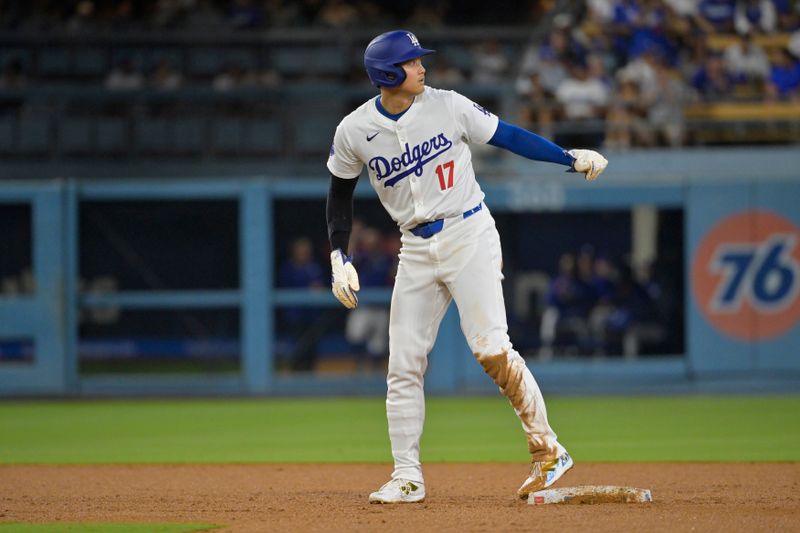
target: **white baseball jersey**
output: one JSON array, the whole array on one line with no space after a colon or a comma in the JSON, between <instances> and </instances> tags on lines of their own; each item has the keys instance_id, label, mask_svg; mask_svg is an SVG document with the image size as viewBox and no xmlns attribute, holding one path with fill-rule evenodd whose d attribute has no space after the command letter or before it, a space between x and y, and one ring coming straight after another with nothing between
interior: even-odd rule
<instances>
[{"instance_id":1,"label":"white baseball jersey","mask_svg":"<svg viewBox=\"0 0 800 533\"><path fill-rule=\"evenodd\" d=\"M327 165L331 173L339 178L352 179L358 177L366 163L371 183L386 210L402 229L407 229L432 220L457 216L479 204L485 198L475 178L468 143L487 143L496 132L498 117L458 93L426 87L423 94L417 96L409 109L396 121L384 116L377 108L375 99L370 99L344 118L337 128Z\"/></svg>"},{"instance_id":2,"label":"white baseball jersey","mask_svg":"<svg viewBox=\"0 0 800 533\"><path fill-rule=\"evenodd\" d=\"M337 128L327 167L333 175L349 180L358 177L366 164L371 182L386 210L403 230L440 218L451 219L435 234L428 238L403 231L389 319L389 360L387 370L387 419L395 466L392 479L424 482L419 453L425 410L423 387L428 354L434 343L442 318L452 299L457 303L462 330L473 354L513 405L527 435L532 460L551 460L563 450L548 422L543 398L534 377L508 338L502 286L502 251L495 223L488 209L482 209L466 219L461 215L479 205L485 197L474 174L468 142L487 143L497 130L498 118L460 94L428 87L396 122L380 112L372 98L342 120Z\"/></svg>"}]
</instances>

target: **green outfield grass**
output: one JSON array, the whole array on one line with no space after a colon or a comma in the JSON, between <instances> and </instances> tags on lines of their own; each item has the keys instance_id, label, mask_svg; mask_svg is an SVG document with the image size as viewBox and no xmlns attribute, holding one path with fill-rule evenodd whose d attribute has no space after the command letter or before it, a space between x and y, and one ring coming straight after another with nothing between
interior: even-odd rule
<instances>
[{"instance_id":1,"label":"green outfield grass","mask_svg":"<svg viewBox=\"0 0 800 533\"><path fill-rule=\"evenodd\" d=\"M383 398L337 399L253 399L52 401L0 402L0 463L183 463L290 462L391 462ZM628 397L548 398L550 421L571 453L581 461L800 461L800 396L684 396L680 397ZM519 423L506 401L501 396L486 398L430 398L422 445L424 462L511 462L527 460L525 441Z\"/></svg>"}]
</instances>

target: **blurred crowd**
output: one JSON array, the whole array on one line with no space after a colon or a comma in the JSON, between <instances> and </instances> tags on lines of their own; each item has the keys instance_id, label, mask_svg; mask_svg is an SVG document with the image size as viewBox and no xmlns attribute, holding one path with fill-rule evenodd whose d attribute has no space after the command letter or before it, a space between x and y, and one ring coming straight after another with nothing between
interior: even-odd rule
<instances>
[{"instance_id":1,"label":"blurred crowd","mask_svg":"<svg viewBox=\"0 0 800 533\"><path fill-rule=\"evenodd\" d=\"M662 297L662 289L651 264L635 269L625 262L616 263L604 255L596 255L590 246L585 246L578 254L568 253L562 254L559 260L557 274L550 280L544 297L545 307L540 323L540 358L547 360L558 354L622 354L628 358L641 354L643 344L657 344L663 342L666 332L668 304Z\"/></svg>"},{"instance_id":2,"label":"blurred crowd","mask_svg":"<svg viewBox=\"0 0 800 533\"><path fill-rule=\"evenodd\" d=\"M507 2L509 9L486 9L485 3L472 0L432 0L422 3L401 0L389 3L372 0L70 0L6 0L0 8L0 29L27 30L56 30L77 33L85 31L128 31L162 29L181 29L207 31L250 30L320 27L336 28L369 27L385 27L399 24L415 28L462 24L519 24L532 23L552 6L552 1Z\"/></svg>"},{"instance_id":3,"label":"blurred crowd","mask_svg":"<svg viewBox=\"0 0 800 533\"><path fill-rule=\"evenodd\" d=\"M32 52L19 43L0 51L0 89L73 84L103 86L113 91L150 90L164 91L200 87L226 92L328 82L353 88L370 89L361 61L364 42L339 38L335 41L236 41L232 30L253 35L284 29L354 29L410 27L439 53L426 58L430 86L457 88L469 95L470 87L492 92L483 104L508 114L515 108L519 116L506 117L565 146L601 147L619 150L634 146L679 146L701 142L690 135L685 110L712 103L777 102L800 107L800 0L611 0L502 2L490 10L481 1L383 2L372 0L75 0L14 0L0 3L0 31L104 36L105 48L90 50L78 40L61 50L41 44ZM503 25L532 31L506 37L488 32L448 34L445 30L472 25L473 29ZM149 44L116 43L109 35L151 30L156 40ZM183 30L211 37L209 46L157 39ZM786 138L776 135L767 142L783 142L800 139L800 128ZM791 120L779 114L773 120Z\"/></svg>"},{"instance_id":4,"label":"blurred crowd","mask_svg":"<svg viewBox=\"0 0 800 533\"><path fill-rule=\"evenodd\" d=\"M585 244L576 252L565 252L559 257L557 270L553 275L537 270L513 272L507 284L510 333L522 354L546 360L566 356L615 356L634 357L650 353L667 353L676 343L666 335L680 336L680 286L665 278L671 276L669 267L652 262L631 268L630 263L596 252L593 246ZM279 314L278 331L283 341L278 351L281 368L297 371L310 371L319 368L321 353L352 354L357 368L368 372L382 369L388 357L389 309L387 304L373 305L362 303L355 310L346 312L339 308L307 307L284 307ZM362 289L391 288L396 274L399 239L391 232L385 233L356 220L351 249ZM326 243L319 243L318 250L308 237L298 237L290 243L288 255L279 267L278 286L282 288L300 288L328 290ZM520 309L516 302L529 296L533 302L532 309ZM330 336L340 337L344 331L344 344L330 343Z\"/></svg>"},{"instance_id":5,"label":"blurred crowd","mask_svg":"<svg viewBox=\"0 0 800 533\"><path fill-rule=\"evenodd\" d=\"M383 369L388 357L389 315L388 305L373 305L362 303L354 310L347 312L344 327L335 323L342 314L340 308L290 307L282 309L279 318L280 332L286 335L286 347L282 352L284 366L296 371L310 371L316 367L320 349L319 345L325 335L333 331L344 331L349 350L357 355L356 364L360 370L369 372ZM354 219L349 250L358 273L361 290L388 288L392 286L396 271L400 243L399 236L383 233L377 228L366 225L360 219ZM305 288L316 289L329 287L328 278L329 266L316 258L327 255L327 247L322 251L315 251L313 242L308 237L299 237L290 244L288 256L278 269L278 286L282 288Z\"/></svg>"},{"instance_id":6,"label":"blurred crowd","mask_svg":"<svg viewBox=\"0 0 800 533\"><path fill-rule=\"evenodd\" d=\"M534 44L525 52L516 86L522 102L522 118L532 128L567 145L606 146L610 148L663 145L678 146L687 142L683 109L688 103L701 102L778 100L800 102L800 3L786 0L588 0L582 12L555 16L553 28L543 43ZM568 126L554 132L554 124L560 121Z\"/></svg>"}]
</instances>

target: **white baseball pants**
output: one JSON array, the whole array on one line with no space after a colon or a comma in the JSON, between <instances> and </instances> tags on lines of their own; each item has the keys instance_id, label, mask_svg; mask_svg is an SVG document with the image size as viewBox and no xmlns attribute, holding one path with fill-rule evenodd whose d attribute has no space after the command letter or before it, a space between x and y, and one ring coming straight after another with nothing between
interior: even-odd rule
<instances>
[{"instance_id":1,"label":"white baseball pants","mask_svg":"<svg viewBox=\"0 0 800 533\"><path fill-rule=\"evenodd\" d=\"M462 330L475 357L511 403L522 423L533 460L541 460L555 458L558 445L556 435L549 425L543 398L537 383L520 355L513 348L508 336L502 285L502 256L499 236L489 210L485 207L466 219L459 217L446 220L442 231L426 240L403 230L399 263L390 310L387 409L388 426L395 466L392 477L423 482L419 450L425 415L423 386L428 354L434 344L440 323L452 298L457 303Z\"/></svg>"}]
</instances>

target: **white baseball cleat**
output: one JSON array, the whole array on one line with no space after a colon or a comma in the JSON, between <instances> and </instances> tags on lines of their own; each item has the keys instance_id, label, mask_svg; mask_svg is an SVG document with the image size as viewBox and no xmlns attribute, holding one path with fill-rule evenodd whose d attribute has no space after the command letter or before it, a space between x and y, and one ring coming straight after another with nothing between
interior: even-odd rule
<instances>
[{"instance_id":1,"label":"white baseball cleat","mask_svg":"<svg viewBox=\"0 0 800 533\"><path fill-rule=\"evenodd\" d=\"M369 494L369 503L391 504L396 503L411 503L422 502L425 497L425 488L423 483L401 479L394 479L383 485L378 491Z\"/></svg>"},{"instance_id":2,"label":"white baseball cleat","mask_svg":"<svg viewBox=\"0 0 800 533\"><path fill-rule=\"evenodd\" d=\"M552 485L566 473L573 465L573 460L566 450L563 450L561 454L556 459L544 461L533 461L529 476L518 490L518 494L521 499L527 499L529 494L546 488Z\"/></svg>"}]
</instances>

